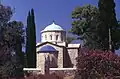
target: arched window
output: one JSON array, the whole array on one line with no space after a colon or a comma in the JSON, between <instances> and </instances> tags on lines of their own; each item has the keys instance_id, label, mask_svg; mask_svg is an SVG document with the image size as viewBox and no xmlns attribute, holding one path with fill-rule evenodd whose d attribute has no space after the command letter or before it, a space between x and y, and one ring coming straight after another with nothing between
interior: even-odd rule
<instances>
[{"instance_id":1,"label":"arched window","mask_svg":"<svg viewBox=\"0 0 120 79\"><path fill-rule=\"evenodd\" d=\"M58 35L56 35L56 40L58 40Z\"/></svg>"},{"instance_id":2,"label":"arched window","mask_svg":"<svg viewBox=\"0 0 120 79\"><path fill-rule=\"evenodd\" d=\"M50 40L52 40L52 35L50 35Z\"/></svg>"}]
</instances>

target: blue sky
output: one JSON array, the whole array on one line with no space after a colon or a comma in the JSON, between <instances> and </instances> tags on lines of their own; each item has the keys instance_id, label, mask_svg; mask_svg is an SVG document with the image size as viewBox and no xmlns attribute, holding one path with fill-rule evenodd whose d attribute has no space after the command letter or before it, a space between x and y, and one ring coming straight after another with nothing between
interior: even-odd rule
<instances>
[{"instance_id":1,"label":"blue sky","mask_svg":"<svg viewBox=\"0 0 120 79\"><path fill-rule=\"evenodd\" d=\"M87 4L91 4L97 6L97 4L98 0L2 0L2 3L6 5L11 6L13 8L15 8L15 12L13 18L12 16L12 20L22 21L24 24L25 26L26 24L26 19L28 12L31 8L34 8L35 12L36 26L36 30L37 40L35 41L39 42L40 40L40 31L46 27L47 25L51 24L54 19L56 23L60 25L63 29L67 30L71 28L71 13L73 9L77 6L81 6ZM117 19L120 19L120 7L119 3L120 5L120 0L115 0L116 4L116 9Z\"/></svg>"}]
</instances>

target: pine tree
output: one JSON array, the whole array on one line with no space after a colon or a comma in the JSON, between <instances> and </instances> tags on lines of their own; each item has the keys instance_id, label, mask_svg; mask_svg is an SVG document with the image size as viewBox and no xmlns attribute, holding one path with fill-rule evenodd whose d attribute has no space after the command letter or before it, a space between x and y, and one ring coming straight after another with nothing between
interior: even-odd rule
<instances>
[{"instance_id":1,"label":"pine tree","mask_svg":"<svg viewBox=\"0 0 120 79\"><path fill-rule=\"evenodd\" d=\"M81 7L81 6L75 8L72 12L72 21L73 19L72 24L72 29L71 27L70 32L74 34L79 36L78 40L79 39L82 40L84 45L84 47L91 49L100 49L102 48L100 43L99 42L99 38L97 34L96 35L97 29L96 31L97 27L97 26L99 22L99 12L98 8L94 7L96 6L89 5L85 5Z\"/></svg>"},{"instance_id":2,"label":"pine tree","mask_svg":"<svg viewBox=\"0 0 120 79\"><path fill-rule=\"evenodd\" d=\"M117 24L120 22L117 22L115 11L115 5L114 0L99 0L98 4L99 9L91 5L87 5L80 7L76 7L72 12L72 18L73 22L72 23L72 27L70 31L70 32L79 36L78 40L79 39L82 40L84 45L84 47L91 49L100 49L106 51L104 50L108 50L110 49L113 53L116 49L117 51L120 47L120 33L119 35L120 31L120 25Z\"/></svg>"}]
</instances>

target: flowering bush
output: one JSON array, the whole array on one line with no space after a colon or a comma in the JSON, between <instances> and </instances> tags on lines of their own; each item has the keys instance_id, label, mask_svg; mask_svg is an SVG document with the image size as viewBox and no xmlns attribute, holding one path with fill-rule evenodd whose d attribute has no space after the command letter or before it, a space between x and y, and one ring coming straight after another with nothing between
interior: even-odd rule
<instances>
[{"instance_id":1,"label":"flowering bush","mask_svg":"<svg viewBox=\"0 0 120 79\"><path fill-rule=\"evenodd\" d=\"M80 49L79 54L80 55L76 58L77 62L77 70L75 75L75 79L117 79L117 77L119 77L118 79L120 79L120 57L114 53L107 51L94 50Z\"/></svg>"}]
</instances>

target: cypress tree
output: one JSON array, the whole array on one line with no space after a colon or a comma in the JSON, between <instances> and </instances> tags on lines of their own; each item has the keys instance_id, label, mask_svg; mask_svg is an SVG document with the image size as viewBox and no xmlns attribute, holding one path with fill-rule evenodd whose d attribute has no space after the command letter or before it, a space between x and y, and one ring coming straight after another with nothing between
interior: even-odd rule
<instances>
[{"instance_id":1,"label":"cypress tree","mask_svg":"<svg viewBox=\"0 0 120 79\"><path fill-rule=\"evenodd\" d=\"M32 55L31 59L32 57L32 63L33 67L36 67L36 34L35 21L34 13L34 9L31 9L31 43L32 47L31 45Z\"/></svg>"},{"instance_id":2,"label":"cypress tree","mask_svg":"<svg viewBox=\"0 0 120 79\"><path fill-rule=\"evenodd\" d=\"M30 18L30 11L28 12L27 21L26 34L26 67L29 67L29 60L30 56L29 58L29 53L31 49L30 48L30 33L29 35L30 31L30 20L29 22Z\"/></svg>"},{"instance_id":3,"label":"cypress tree","mask_svg":"<svg viewBox=\"0 0 120 79\"><path fill-rule=\"evenodd\" d=\"M33 10L29 11L27 19L27 23L26 34L26 55L27 63L27 67L31 68L35 68L36 66L36 32L35 27L34 14L34 10L32 9Z\"/></svg>"},{"instance_id":4,"label":"cypress tree","mask_svg":"<svg viewBox=\"0 0 120 79\"><path fill-rule=\"evenodd\" d=\"M114 52L115 49L118 49L115 47L120 47L118 45L119 37L117 33L118 32L120 32L118 28L118 25L115 12L115 5L114 0L99 0L98 5L100 13L100 23L101 21L100 25L99 29L100 28L99 32L100 30L99 35L100 35L102 39L100 39L105 41L102 42L104 46L102 46L106 49L104 50L109 50L109 49ZM110 43L112 46L111 50L110 48ZM101 34L102 33L104 34Z\"/></svg>"}]
</instances>

